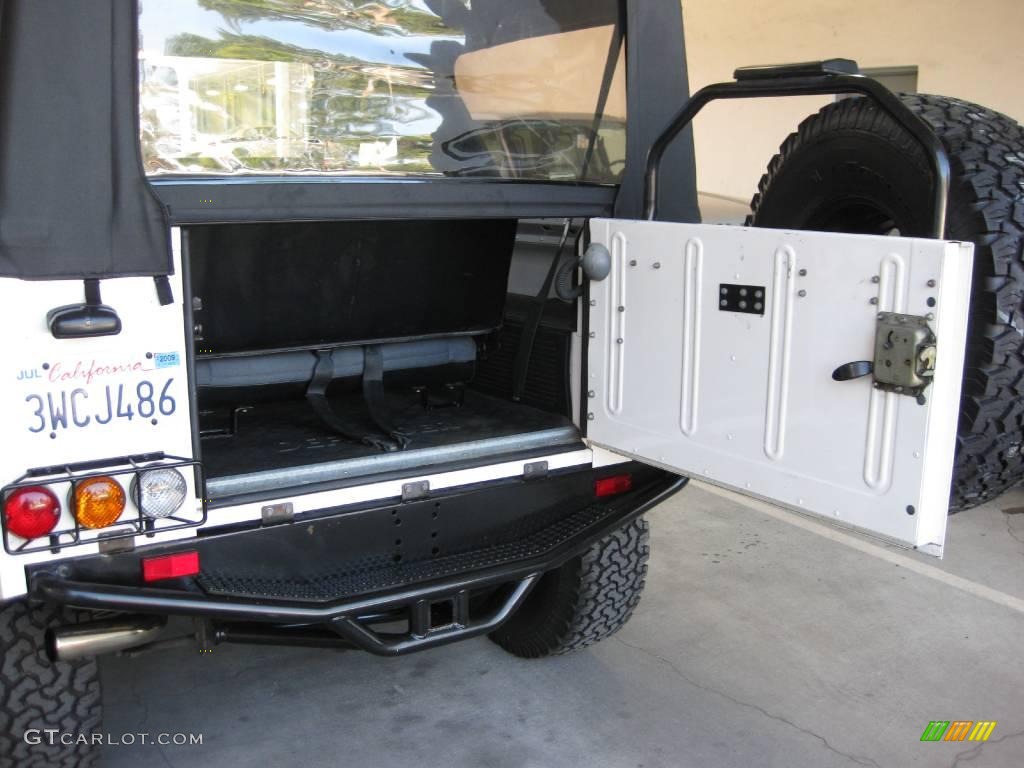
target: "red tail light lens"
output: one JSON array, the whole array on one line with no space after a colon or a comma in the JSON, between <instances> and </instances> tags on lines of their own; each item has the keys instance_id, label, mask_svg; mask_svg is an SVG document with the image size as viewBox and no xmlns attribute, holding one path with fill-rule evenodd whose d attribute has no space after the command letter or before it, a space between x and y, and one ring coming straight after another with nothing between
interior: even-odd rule
<instances>
[{"instance_id":1,"label":"red tail light lens","mask_svg":"<svg viewBox=\"0 0 1024 768\"><path fill-rule=\"evenodd\" d=\"M30 486L14 490L3 503L7 530L11 533L29 540L49 534L55 527L60 517L61 508L57 498L48 488L41 486Z\"/></svg>"},{"instance_id":2,"label":"red tail light lens","mask_svg":"<svg viewBox=\"0 0 1024 768\"><path fill-rule=\"evenodd\" d=\"M142 560L143 574L144 581L149 582L198 574L200 570L198 551L189 551L169 555L146 558Z\"/></svg>"},{"instance_id":3,"label":"red tail light lens","mask_svg":"<svg viewBox=\"0 0 1024 768\"><path fill-rule=\"evenodd\" d=\"M632 477L628 474L622 474L596 480L594 488L596 497L606 497L626 492L632 489Z\"/></svg>"}]
</instances>

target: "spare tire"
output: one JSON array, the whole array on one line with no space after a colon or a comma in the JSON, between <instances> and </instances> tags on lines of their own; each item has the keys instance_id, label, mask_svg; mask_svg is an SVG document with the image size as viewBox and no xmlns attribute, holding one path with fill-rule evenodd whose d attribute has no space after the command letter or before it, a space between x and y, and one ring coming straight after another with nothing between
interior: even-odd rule
<instances>
[{"instance_id":1,"label":"spare tire","mask_svg":"<svg viewBox=\"0 0 1024 768\"><path fill-rule=\"evenodd\" d=\"M1021 445L1024 440L1024 178L1024 130L1006 115L954 98L924 95L903 95L901 99L933 128L951 156L951 181L946 230L949 239L975 242L975 263L950 511L963 510L993 498L1022 479ZM873 234L930 236L932 177L926 155L912 137L868 98L847 98L827 106L803 122L785 141L760 181L749 222L756 226Z\"/></svg>"}]
</instances>

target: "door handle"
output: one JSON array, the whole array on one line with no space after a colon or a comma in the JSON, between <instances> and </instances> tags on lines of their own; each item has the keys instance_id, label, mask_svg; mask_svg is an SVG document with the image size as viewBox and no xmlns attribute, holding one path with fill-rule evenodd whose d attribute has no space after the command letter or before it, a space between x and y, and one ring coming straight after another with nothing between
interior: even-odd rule
<instances>
[{"instance_id":1,"label":"door handle","mask_svg":"<svg viewBox=\"0 0 1024 768\"><path fill-rule=\"evenodd\" d=\"M874 365L872 361L855 361L841 365L834 370L832 374L833 381L847 381L863 377L872 374L874 369Z\"/></svg>"}]
</instances>

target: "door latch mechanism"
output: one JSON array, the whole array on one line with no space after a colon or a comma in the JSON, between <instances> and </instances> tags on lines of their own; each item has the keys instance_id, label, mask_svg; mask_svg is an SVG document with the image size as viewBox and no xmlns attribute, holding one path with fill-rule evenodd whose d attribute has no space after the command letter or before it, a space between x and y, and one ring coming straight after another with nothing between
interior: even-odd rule
<instances>
[{"instance_id":1,"label":"door latch mechanism","mask_svg":"<svg viewBox=\"0 0 1024 768\"><path fill-rule=\"evenodd\" d=\"M882 312L877 315L874 361L856 361L841 365L833 371L832 378L837 381L845 381L873 374L875 388L915 397L921 395L933 379L936 353L936 338L925 317L888 312Z\"/></svg>"}]
</instances>

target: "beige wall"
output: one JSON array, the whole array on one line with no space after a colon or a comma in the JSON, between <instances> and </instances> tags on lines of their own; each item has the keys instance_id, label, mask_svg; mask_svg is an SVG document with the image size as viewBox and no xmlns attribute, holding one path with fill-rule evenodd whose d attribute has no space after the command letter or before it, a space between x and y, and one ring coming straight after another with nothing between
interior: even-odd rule
<instances>
[{"instance_id":1,"label":"beige wall","mask_svg":"<svg viewBox=\"0 0 1024 768\"><path fill-rule=\"evenodd\" d=\"M964 98L1000 110L1024 123L1024 0L683 0L690 83L693 90L709 83L730 80L735 66L813 60L837 56L856 59L864 67L915 65L919 67L918 91ZM700 190L749 200L763 169L787 134L826 101L812 96L793 99L711 104L696 123L698 185Z\"/></svg>"}]
</instances>

